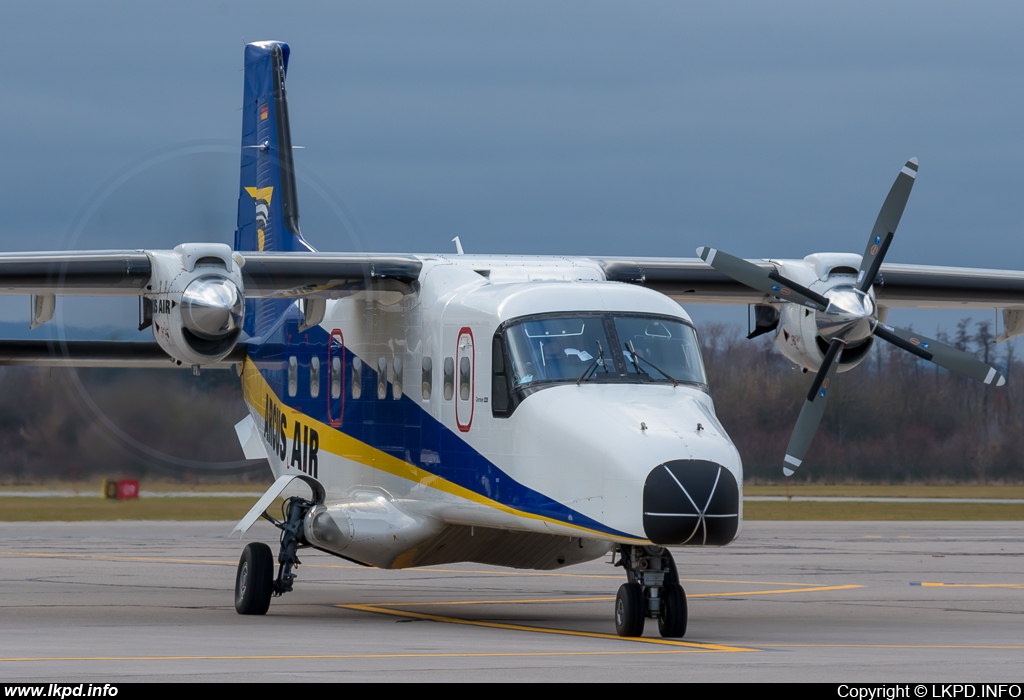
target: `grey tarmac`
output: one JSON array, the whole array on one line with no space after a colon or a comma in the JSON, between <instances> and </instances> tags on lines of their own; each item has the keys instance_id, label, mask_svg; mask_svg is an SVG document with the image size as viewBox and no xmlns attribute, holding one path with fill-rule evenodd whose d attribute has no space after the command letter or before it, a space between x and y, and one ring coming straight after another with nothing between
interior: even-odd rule
<instances>
[{"instance_id":1,"label":"grey tarmac","mask_svg":"<svg viewBox=\"0 0 1024 700\"><path fill-rule=\"evenodd\" d=\"M660 640L653 620L640 641L616 638L612 617L613 595L625 576L605 560L552 572L517 571L470 564L397 571L372 570L314 551L304 551L295 591L273 601L266 617L241 617L232 608L232 587L242 543L225 538L234 523L117 522L113 523L0 523L0 678L6 682L233 681L627 681L1021 682L1024 657L1024 525L1018 522L889 522L881 523L747 522L738 541L726 548L674 550L689 601L689 627L684 640ZM262 522L246 537L276 544L277 532Z\"/></svg>"}]
</instances>

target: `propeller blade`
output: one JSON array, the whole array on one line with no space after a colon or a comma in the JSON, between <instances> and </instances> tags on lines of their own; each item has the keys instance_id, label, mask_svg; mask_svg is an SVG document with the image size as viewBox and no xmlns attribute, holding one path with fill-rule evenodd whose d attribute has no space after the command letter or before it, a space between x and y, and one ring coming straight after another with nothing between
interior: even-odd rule
<instances>
[{"instance_id":1,"label":"propeller blade","mask_svg":"<svg viewBox=\"0 0 1024 700\"><path fill-rule=\"evenodd\" d=\"M912 157L902 168L887 196L878 215L862 259L857 287L860 291L866 292L874 282L903 213L915 181L918 169L918 160Z\"/></svg>"},{"instance_id":2,"label":"propeller blade","mask_svg":"<svg viewBox=\"0 0 1024 700\"><path fill-rule=\"evenodd\" d=\"M718 271L754 289L783 300L800 304L819 310L825 310L829 305L828 299L822 295L783 277L776 272L769 272L760 267L742 259L712 248L701 247L696 250L699 257Z\"/></svg>"},{"instance_id":3,"label":"propeller blade","mask_svg":"<svg viewBox=\"0 0 1024 700\"><path fill-rule=\"evenodd\" d=\"M949 370L984 383L1002 386L1006 380L1004 375L996 369L971 355L946 344L908 330L877 324L874 334L890 343L915 355Z\"/></svg>"},{"instance_id":4,"label":"propeller blade","mask_svg":"<svg viewBox=\"0 0 1024 700\"><path fill-rule=\"evenodd\" d=\"M787 448L783 468L785 476L792 476L800 466L812 442L824 412L829 389L838 368L838 362L845 344L841 339L833 339L810 389Z\"/></svg>"}]
</instances>

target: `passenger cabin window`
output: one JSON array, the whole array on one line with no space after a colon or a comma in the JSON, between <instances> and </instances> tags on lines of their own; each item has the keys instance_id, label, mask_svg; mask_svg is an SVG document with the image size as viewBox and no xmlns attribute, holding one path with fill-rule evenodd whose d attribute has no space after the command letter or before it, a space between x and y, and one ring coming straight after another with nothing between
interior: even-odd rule
<instances>
[{"instance_id":1,"label":"passenger cabin window","mask_svg":"<svg viewBox=\"0 0 1024 700\"><path fill-rule=\"evenodd\" d=\"M455 377L454 357L446 357L444 360L444 375L443 379L444 391L444 400L452 400L454 395Z\"/></svg>"},{"instance_id":2,"label":"passenger cabin window","mask_svg":"<svg viewBox=\"0 0 1024 700\"><path fill-rule=\"evenodd\" d=\"M432 361L430 357L424 357L422 361L421 380L422 385L421 389L422 393L422 398L425 400L429 400L432 392Z\"/></svg>"},{"instance_id":3,"label":"passenger cabin window","mask_svg":"<svg viewBox=\"0 0 1024 700\"><path fill-rule=\"evenodd\" d=\"M287 389L289 397L295 397L297 394L297 388L298 382L297 377L298 373L297 366L297 358L294 356L290 356L288 360L287 379Z\"/></svg>"},{"instance_id":4,"label":"passenger cabin window","mask_svg":"<svg viewBox=\"0 0 1024 700\"><path fill-rule=\"evenodd\" d=\"M393 399L400 399L402 395L403 391L402 371L403 367L402 358L396 356L393 360L392 365L393 369L392 392Z\"/></svg>"},{"instance_id":5,"label":"passenger cabin window","mask_svg":"<svg viewBox=\"0 0 1024 700\"><path fill-rule=\"evenodd\" d=\"M470 358L463 356L460 361L459 382L459 390L460 400L467 402L470 398L471 371Z\"/></svg>"},{"instance_id":6,"label":"passenger cabin window","mask_svg":"<svg viewBox=\"0 0 1024 700\"><path fill-rule=\"evenodd\" d=\"M361 393L363 368L363 364L360 358L354 357L352 363L352 379L351 383L352 389L352 399L358 399L361 397ZM337 388L338 394L340 397L341 385L341 373L339 360L339 367L337 383Z\"/></svg>"},{"instance_id":7,"label":"passenger cabin window","mask_svg":"<svg viewBox=\"0 0 1024 700\"><path fill-rule=\"evenodd\" d=\"M378 372L377 389L377 399L383 399L386 397L387 389L387 362L385 357L379 357L377 365Z\"/></svg>"},{"instance_id":8,"label":"passenger cabin window","mask_svg":"<svg viewBox=\"0 0 1024 700\"><path fill-rule=\"evenodd\" d=\"M314 356L311 358L310 371L310 394L311 398L316 398L319 396L320 386L320 361L318 357Z\"/></svg>"}]
</instances>

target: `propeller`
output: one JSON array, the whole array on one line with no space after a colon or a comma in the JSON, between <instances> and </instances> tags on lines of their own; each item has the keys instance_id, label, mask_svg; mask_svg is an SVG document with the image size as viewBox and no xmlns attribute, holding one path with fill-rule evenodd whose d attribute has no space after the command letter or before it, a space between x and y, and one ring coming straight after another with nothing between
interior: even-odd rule
<instances>
[{"instance_id":1,"label":"propeller","mask_svg":"<svg viewBox=\"0 0 1024 700\"><path fill-rule=\"evenodd\" d=\"M818 334L830 344L809 390L786 451L783 467L785 476L792 476L805 458L823 416L829 393L844 349L848 343L862 341L875 336L932 363L986 384L1004 385L1006 379L997 369L956 348L908 330L896 328L879 323L876 304L870 293L904 211L918 171L918 160L912 157L901 169L882 206L868 240L855 284L836 286L821 294L788 279L778 273L712 248L702 247L697 249L698 256L718 271L752 288L780 301L799 304L814 310ZM756 331L750 337L761 334Z\"/></svg>"}]
</instances>

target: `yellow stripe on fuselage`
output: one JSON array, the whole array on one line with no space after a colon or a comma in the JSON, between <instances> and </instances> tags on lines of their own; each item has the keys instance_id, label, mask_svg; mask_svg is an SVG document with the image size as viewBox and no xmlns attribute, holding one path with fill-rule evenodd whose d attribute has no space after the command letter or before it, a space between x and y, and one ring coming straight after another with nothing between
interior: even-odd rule
<instances>
[{"instance_id":1,"label":"yellow stripe on fuselage","mask_svg":"<svg viewBox=\"0 0 1024 700\"><path fill-rule=\"evenodd\" d=\"M345 433L341 430L322 423L305 414L286 405L275 395L251 358L247 357L243 365L242 381L245 401L266 420L265 410L268 395L285 415L292 426L296 421L318 431L319 439L319 450L356 462L380 471L518 517L549 523L597 536L601 539L641 543L648 543L645 539L617 536L512 508L445 479L375 448Z\"/></svg>"}]
</instances>

